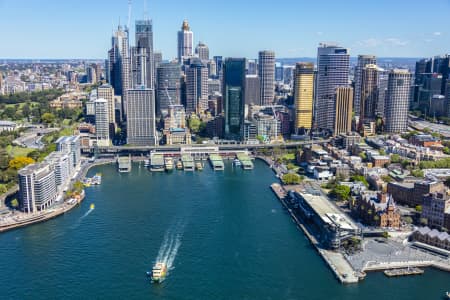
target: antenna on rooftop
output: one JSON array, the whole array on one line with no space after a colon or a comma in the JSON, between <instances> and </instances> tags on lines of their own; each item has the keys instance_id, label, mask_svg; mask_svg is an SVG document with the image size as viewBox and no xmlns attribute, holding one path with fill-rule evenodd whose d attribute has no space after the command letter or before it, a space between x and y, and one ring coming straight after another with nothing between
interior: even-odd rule
<instances>
[{"instance_id":1,"label":"antenna on rooftop","mask_svg":"<svg viewBox=\"0 0 450 300\"><path fill-rule=\"evenodd\" d=\"M149 1L145 0L144 1L144 19L145 21L148 17L148 4L147 2Z\"/></svg>"}]
</instances>

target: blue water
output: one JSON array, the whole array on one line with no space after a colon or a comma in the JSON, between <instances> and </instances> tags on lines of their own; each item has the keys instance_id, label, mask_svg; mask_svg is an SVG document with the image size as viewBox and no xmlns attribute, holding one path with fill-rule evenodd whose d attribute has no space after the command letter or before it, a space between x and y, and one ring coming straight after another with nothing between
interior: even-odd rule
<instances>
[{"instance_id":1,"label":"blue water","mask_svg":"<svg viewBox=\"0 0 450 300\"><path fill-rule=\"evenodd\" d=\"M208 165L203 172L151 173L135 164L130 174L118 174L112 164L90 170L91 175L100 171L103 175L102 185L88 188L86 200L78 207L63 216L48 222L9 232L0 235L0 299L397 299L441 299L444 291L450 290L450 274L430 269L423 276L388 279L381 273L371 273L361 284L346 286L339 284L322 260L293 222L269 189L269 185L276 180L271 171L261 162L256 162L254 171L244 171L227 164L225 172L213 172ZM152 266L158 256L170 262L171 267L165 281L160 285L150 284L145 274ZM90 203L95 203L95 210L89 211Z\"/></svg>"}]
</instances>

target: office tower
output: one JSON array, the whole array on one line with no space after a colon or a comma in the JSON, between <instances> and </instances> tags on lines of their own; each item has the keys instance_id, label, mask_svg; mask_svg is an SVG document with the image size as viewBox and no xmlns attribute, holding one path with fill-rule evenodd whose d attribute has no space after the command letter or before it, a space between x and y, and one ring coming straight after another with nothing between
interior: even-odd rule
<instances>
[{"instance_id":1,"label":"office tower","mask_svg":"<svg viewBox=\"0 0 450 300\"><path fill-rule=\"evenodd\" d=\"M186 69L186 114L199 113L203 112L208 109L208 70L206 66L200 59L196 58L191 58L189 65Z\"/></svg>"},{"instance_id":2,"label":"office tower","mask_svg":"<svg viewBox=\"0 0 450 300\"><path fill-rule=\"evenodd\" d=\"M3 75L0 71L0 95L3 95Z\"/></svg>"},{"instance_id":3,"label":"office tower","mask_svg":"<svg viewBox=\"0 0 450 300\"><path fill-rule=\"evenodd\" d=\"M149 88L154 89L154 79L155 67L153 45L153 31L152 22L149 18L144 20L137 20L135 24L135 38L136 48L146 50L137 50L137 54L141 56L141 58L145 60L141 62L141 65L145 65L146 68L140 70L144 73L140 75L142 83L134 83L134 87L137 85L144 85Z\"/></svg>"},{"instance_id":4,"label":"office tower","mask_svg":"<svg viewBox=\"0 0 450 300\"><path fill-rule=\"evenodd\" d=\"M281 63L277 62L276 61L275 68L275 81L278 82L282 82L284 80L283 75L283 65Z\"/></svg>"},{"instance_id":5,"label":"office tower","mask_svg":"<svg viewBox=\"0 0 450 300\"><path fill-rule=\"evenodd\" d=\"M450 55L446 53L446 55L439 56L435 56L433 59L433 73L438 73L442 75L441 90L440 94L445 96L446 83L449 78L450 72Z\"/></svg>"},{"instance_id":6,"label":"office tower","mask_svg":"<svg viewBox=\"0 0 450 300\"><path fill-rule=\"evenodd\" d=\"M95 109L95 120L96 134L97 146L109 146L110 142L109 141L110 137L109 132L110 125L108 109L108 101L105 99L97 99L94 101Z\"/></svg>"},{"instance_id":7,"label":"office tower","mask_svg":"<svg viewBox=\"0 0 450 300\"><path fill-rule=\"evenodd\" d=\"M155 128L155 121L154 90L142 87L137 89L129 89L127 92L127 108L128 112L127 117L127 140L128 144L142 146L152 146L157 144L157 138Z\"/></svg>"},{"instance_id":8,"label":"office tower","mask_svg":"<svg viewBox=\"0 0 450 300\"><path fill-rule=\"evenodd\" d=\"M406 131L408 126L408 113L411 81L412 74L406 70L395 69L390 71L388 81L388 87L385 106L385 131L389 133L401 133Z\"/></svg>"},{"instance_id":9,"label":"office tower","mask_svg":"<svg viewBox=\"0 0 450 300\"><path fill-rule=\"evenodd\" d=\"M19 185L19 197L22 209L25 213L31 213L47 209L51 206L56 199L57 195L57 191L55 174L50 164L43 162L45 163L31 164L18 171Z\"/></svg>"},{"instance_id":10,"label":"office tower","mask_svg":"<svg viewBox=\"0 0 450 300\"><path fill-rule=\"evenodd\" d=\"M373 64L367 64L362 68L361 75L361 80L359 81L360 87L359 101L360 109L359 115L360 117L360 127L365 122L374 121L376 117L376 112L378 100L378 78L379 70L377 66Z\"/></svg>"},{"instance_id":11,"label":"office tower","mask_svg":"<svg viewBox=\"0 0 450 300\"><path fill-rule=\"evenodd\" d=\"M257 68L257 64L256 60L247 60L246 74L249 75L257 75L258 70Z\"/></svg>"},{"instance_id":12,"label":"office tower","mask_svg":"<svg viewBox=\"0 0 450 300\"><path fill-rule=\"evenodd\" d=\"M184 20L180 31L178 31L178 63L182 64L184 59L186 59L192 56L193 56L193 32L191 31L187 20Z\"/></svg>"},{"instance_id":13,"label":"office tower","mask_svg":"<svg viewBox=\"0 0 450 300\"><path fill-rule=\"evenodd\" d=\"M163 61L163 56L162 52L158 51L156 52L154 52L154 58L155 70Z\"/></svg>"},{"instance_id":14,"label":"office tower","mask_svg":"<svg viewBox=\"0 0 450 300\"><path fill-rule=\"evenodd\" d=\"M288 66L284 65L283 68L283 80L284 84L292 85L293 83L294 77L294 73L295 67L293 66Z\"/></svg>"},{"instance_id":15,"label":"office tower","mask_svg":"<svg viewBox=\"0 0 450 300\"><path fill-rule=\"evenodd\" d=\"M446 95L447 111L447 117L449 117L450 115L450 79L447 80L446 89Z\"/></svg>"},{"instance_id":16,"label":"office tower","mask_svg":"<svg viewBox=\"0 0 450 300\"><path fill-rule=\"evenodd\" d=\"M122 106L121 110L122 114L122 118L124 118L126 114L126 96L124 92L130 87L130 68L129 45L129 34L127 28L123 29L120 25L112 38L112 48L108 52L108 60L107 69L109 70L108 81L114 88L115 94L122 97Z\"/></svg>"},{"instance_id":17,"label":"office tower","mask_svg":"<svg viewBox=\"0 0 450 300\"><path fill-rule=\"evenodd\" d=\"M174 62L168 63L162 63L158 66L157 70L157 74L156 105L156 112L158 116L162 115L163 116L168 113L169 105L180 105L180 86L181 70L180 65Z\"/></svg>"},{"instance_id":18,"label":"office tower","mask_svg":"<svg viewBox=\"0 0 450 300\"><path fill-rule=\"evenodd\" d=\"M97 99L103 99L107 100L108 106L108 118L110 126L111 128L111 123L114 127L116 123L115 118L115 105L114 94L114 90L112 86L108 84L103 84L97 88Z\"/></svg>"},{"instance_id":19,"label":"office tower","mask_svg":"<svg viewBox=\"0 0 450 300\"><path fill-rule=\"evenodd\" d=\"M223 62L223 57L221 56L214 56L213 59L215 61L216 65L216 76L221 76L222 72Z\"/></svg>"},{"instance_id":20,"label":"office tower","mask_svg":"<svg viewBox=\"0 0 450 300\"><path fill-rule=\"evenodd\" d=\"M305 134L312 128L313 106L314 78L314 63L297 63L294 72L294 94L295 116L295 130L296 134Z\"/></svg>"},{"instance_id":21,"label":"office tower","mask_svg":"<svg viewBox=\"0 0 450 300\"><path fill-rule=\"evenodd\" d=\"M55 142L57 146L57 151L60 152L69 153L70 155L71 165L72 163L73 168L77 168L80 162L81 153L81 149L80 136L65 136L61 137Z\"/></svg>"},{"instance_id":22,"label":"office tower","mask_svg":"<svg viewBox=\"0 0 450 300\"><path fill-rule=\"evenodd\" d=\"M260 81L258 76L256 75L246 75L245 78L245 104L259 104L260 98Z\"/></svg>"},{"instance_id":23,"label":"office tower","mask_svg":"<svg viewBox=\"0 0 450 300\"><path fill-rule=\"evenodd\" d=\"M209 50L208 46L204 43L203 42L199 42L195 50L195 52L198 58L203 61L208 61L209 59Z\"/></svg>"},{"instance_id":24,"label":"office tower","mask_svg":"<svg viewBox=\"0 0 450 300\"><path fill-rule=\"evenodd\" d=\"M422 59L416 62L415 70L414 83L417 85L421 85L423 82L422 75L426 73L432 73L432 60L430 59Z\"/></svg>"},{"instance_id":25,"label":"office tower","mask_svg":"<svg viewBox=\"0 0 450 300\"><path fill-rule=\"evenodd\" d=\"M44 162L50 164L55 173L55 177L57 189L60 190L60 187L70 181L73 168L71 164L71 159L70 161L69 153L57 152L51 152L45 159Z\"/></svg>"},{"instance_id":26,"label":"office tower","mask_svg":"<svg viewBox=\"0 0 450 300\"><path fill-rule=\"evenodd\" d=\"M317 82L315 108L315 120L318 129L330 132L334 130L335 102L335 96L336 88L342 86L348 86L349 70L349 55L347 49L334 45L320 44L318 50Z\"/></svg>"},{"instance_id":27,"label":"office tower","mask_svg":"<svg viewBox=\"0 0 450 300\"><path fill-rule=\"evenodd\" d=\"M222 91L221 87L221 83L220 80L216 79L210 79L212 78L208 79L208 94L211 98L211 96L215 96L216 94L217 93L221 95Z\"/></svg>"},{"instance_id":28,"label":"office tower","mask_svg":"<svg viewBox=\"0 0 450 300\"><path fill-rule=\"evenodd\" d=\"M148 72L149 67L148 49L146 48L135 47L131 47L130 51L131 55L131 64L130 62L131 70L131 83L130 87L135 87L146 86L149 84L147 79L149 75ZM153 74L150 76L153 77Z\"/></svg>"},{"instance_id":29,"label":"office tower","mask_svg":"<svg viewBox=\"0 0 450 300\"><path fill-rule=\"evenodd\" d=\"M385 70L380 68L378 73L377 94L377 102L376 115L380 117L384 118L385 108L385 104L387 91L388 83L389 72Z\"/></svg>"},{"instance_id":30,"label":"office tower","mask_svg":"<svg viewBox=\"0 0 450 300\"><path fill-rule=\"evenodd\" d=\"M96 71L95 65L91 65L86 68L87 82L91 84L96 84L98 80L97 77L98 77Z\"/></svg>"},{"instance_id":31,"label":"office tower","mask_svg":"<svg viewBox=\"0 0 450 300\"><path fill-rule=\"evenodd\" d=\"M275 86L275 53L272 51L259 51L258 70L258 75L260 79L260 105L272 105L274 101L275 91L274 92Z\"/></svg>"},{"instance_id":32,"label":"office tower","mask_svg":"<svg viewBox=\"0 0 450 300\"><path fill-rule=\"evenodd\" d=\"M353 88L349 87L337 87L335 94L335 113L334 111L335 119L334 130L333 134L336 136L342 133L346 133L351 131L353 98L354 100L353 93Z\"/></svg>"},{"instance_id":33,"label":"office tower","mask_svg":"<svg viewBox=\"0 0 450 300\"><path fill-rule=\"evenodd\" d=\"M358 55L358 60L357 65L355 68L355 84L353 105L355 113L356 116L360 116L361 110L361 95L362 81L363 69L364 69L366 65L376 65L376 56L372 55Z\"/></svg>"},{"instance_id":34,"label":"office tower","mask_svg":"<svg viewBox=\"0 0 450 300\"><path fill-rule=\"evenodd\" d=\"M217 74L216 72L217 66L216 68L216 64L214 60L210 60L207 64L209 77L211 78L215 78Z\"/></svg>"},{"instance_id":35,"label":"office tower","mask_svg":"<svg viewBox=\"0 0 450 300\"><path fill-rule=\"evenodd\" d=\"M225 119L224 130L225 137L229 139L242 140L244 135L245 98L245 58L227 58L223 66L223 95Z\"/></svg>"}]
</instances>

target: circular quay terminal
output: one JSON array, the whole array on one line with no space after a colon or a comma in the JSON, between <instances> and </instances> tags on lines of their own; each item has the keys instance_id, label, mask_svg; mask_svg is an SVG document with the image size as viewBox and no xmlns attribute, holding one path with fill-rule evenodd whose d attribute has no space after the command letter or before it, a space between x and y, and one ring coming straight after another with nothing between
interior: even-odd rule
<instances>
[{"instance_id":1,"label":"circular quay terminal","mask_svg":"<svg viewBox=\"0 0 450 300\"><path fill-rule=\"evenodd\" d=\"M170 0L26 1L0 0L0 105L0 299L11 300L43 299L269 300L450 299L450 37L448 0L421 1L355 0L340 2L330 0L190 1Z\"/></svg>"}]
</instances>

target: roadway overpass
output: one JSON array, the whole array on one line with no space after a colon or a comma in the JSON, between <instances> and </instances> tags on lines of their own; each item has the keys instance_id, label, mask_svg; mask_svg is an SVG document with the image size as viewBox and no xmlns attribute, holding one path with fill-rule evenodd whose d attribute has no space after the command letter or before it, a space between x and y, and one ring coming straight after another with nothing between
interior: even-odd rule
<instances>
[{"instance_id":1,"label":"roadway overpass","mask_svg":"<svg viewBox=\"0 0 450 300\"><path fill-rule=\"evenodd\" d=\"M250 144L204 144L182 145L142 146L120 146L98 147L83 148L82 150L84 154L95 154L103 156L108 155L119 155L117 154L126 155L130 154L133 155L147 155L151 152L180 152L182 148L191 147L199 148L199 149L203 148L218 147L219 151L241 151L245 150L252 151L264 149L282 148L291 149L306 145L315 144L324 144L329 143L331 139L324 139L320 140L302 141L285 143L265 144L258 144L254 145Z\"/></svg>"}]
</instances>

